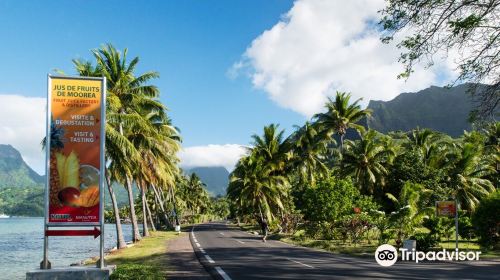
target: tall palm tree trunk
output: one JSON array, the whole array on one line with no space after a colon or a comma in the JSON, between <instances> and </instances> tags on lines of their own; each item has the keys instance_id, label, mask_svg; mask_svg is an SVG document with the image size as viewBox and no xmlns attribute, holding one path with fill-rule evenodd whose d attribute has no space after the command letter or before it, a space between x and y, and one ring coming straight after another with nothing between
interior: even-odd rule
<instances>
[{"instance_id":1,"label":"tall palm tree trunk","mask_svg":"<svg viewBox=\"0 0 500 280\"><path fill-rule=\"evenodd\" d=\"M146 199L146 208L148 216L151 226L151 227L153 231L156 231L156 228L154 220L153 220L151 211L148 203Z\"/></svg>"},{"instance_id":2,"label":"tall palm tree trunk","mask_svg":"<svg viewBox=\"0 0 500 280\"><path fill-rule=\"evenodd\" d=\"M117 249L121 249L126 248L126 244L124 238L122 228L119 211L119 208L118 208L115 194L111 184L111 180L107 170L106 168L105 176L113 208L114 215L115 219L117 242Z\"/></svg>"},{"instance_id":3,"label":"tall palm tree trunk","mask_svg":"<svg viewBox=\"0 0 500 280\"><path fill-rule=\"evenodd\" d=\"M167 226L168 227L172 227L172 223L171 225L170 220L168 217L167 212L166 212L164 207L164 203L159 194L158 191L154 185L151 185L152 188L156 199L158 202L161 210L163 214L164 219Z\"/></svg>"},{"instance_id":4,"label":"tall palm tree trunk","mask_svg":"<svg viewBox=\"0 0 500 280\"><path fill-rule=\"evenodd\" d=\"M163 203L159 200L158 196L154 195L155 201L155 202L160 209L161 215L158 215L157 218L159 218L161 224L161 222L164 223L168 228L169 222L168 217L165 212L162 206L163 206Z\"/></svg>"},{"instance_id":5,"label":"tall palm tree trunk","mask_svg":"<svg viewBox=\"0 0 500 280\"><path fill-rule=\"evenodd\" d=\"M180 226L179 216L177 210L175 198L175 195L173 191L173 188L170 188L169 191L170 191L173 207L175 214L175 224L178 226Z\"/></svg>"},{"instance_id":6,"label":"tall palm tree trunk","mask_svg":"<svg viewBox=\"0 0 500 280\"><path fill-rule=\"evenodd\" d=\"M143 186L140 186L141 193L142 207L142 211L143 229L143 236L145 237L150 236L148 225L146 207L146 199L145 190Z\"/></svg>"},{"instance_id":7,"label":"tall palm tree trunk","mask_svg":"<svg viewBox=\"0 0 500 280\"><path fill-rule=\"evenodd\" d=\"M130 217L132 224L132 231L133 229L132 236L133 236L131 241L136 242L142 239L141 238L138 227L137 219L135 211L134 199L132 189L132 183L131 179L128 175L126 181L126 186L128 194L130 209Z\"/></svg>"},{"instance_id":8,"label":"tall palm tree trunk","mask_svg":"<svg viewBox=\"0 0 500 280\"><path fill-rule=\"evenodd\" d=\"M340 151L343 152L344 148L344 136L345 136L344 134L340 134Z\"/></svg>"}]
</instances>

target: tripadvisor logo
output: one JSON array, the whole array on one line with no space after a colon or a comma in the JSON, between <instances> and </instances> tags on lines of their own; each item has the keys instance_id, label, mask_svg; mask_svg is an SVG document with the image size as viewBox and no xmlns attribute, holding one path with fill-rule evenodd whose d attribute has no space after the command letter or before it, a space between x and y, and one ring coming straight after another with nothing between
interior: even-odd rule
<instances>
[{"instance_id":1,"label":"tripadvisor logo","mask_svg":"<svg viewBox=\"0 0 500 280\"><path fill-rule=\"evenodd\" d=\"M415 249L409 250L405 248L399 248L400 258L403 261L415 261L417 264L420 261L475 261L479 260L480 251L467 251L469 252L459 251L458 249L450 251L444 249L440 251L428 251L430 252L416 251ZM379 246L375 252L375 258L378 264L385 267L392 266L398 259L398 251L393 245L384 244Z\"/></svg>"},{"instance_id":2,"label":"tripadvisor logo","mask_svg":"<svg viewBox=\"0 0 500 280\"><path fill-rule=\"evenodd\" d=\"M375 253L375 258L378 264L385 267L391 266L397 261L398 257L397 251L395 247L391 245L385 244L383 244L378 247Z\"/></svg>"}]
</instances>

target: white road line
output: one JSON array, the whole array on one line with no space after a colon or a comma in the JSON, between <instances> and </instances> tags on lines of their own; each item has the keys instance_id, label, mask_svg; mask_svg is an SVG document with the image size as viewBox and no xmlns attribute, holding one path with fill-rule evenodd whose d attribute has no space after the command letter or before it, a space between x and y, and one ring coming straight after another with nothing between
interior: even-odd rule
<instances>
[{"instance_id":1,"label":"white road line","mask_svg":"<svg viewBox=\"0 0 500 280\"><path fill-rule=\"evenodd\" d=\"M195 242L195 243L197 247L201 247L201 245L197 242Z\"/></svg>"},{"instance_id":2,"label":"white road line","mask_svg":"<svg viewBox=\"0 0 500 280\"><path fill-rule=\"evenodd\" d=\"M209 255L205 254L204 256L207 260L209 263L214 263L214 261Z\"/></svg>"},{"instance_id":3,"label":"white road line","mask_svg":"<svg viewBox=\"0 0 500 280\"><path fill-rule=\"evenodd\" d=\"M300 262L298 261L293 260L289 258L286 259L288 260L298 264L311 268L315 268L314 267Z\"/></svg>"},{"instance_id":4,"label":"white road line","mask_svg":"<svg viewBox=\"0 0 500 280\"><path fill-rule=\"evenodd\" d=\"M221 269L223 268L216 266L218 267L215 267L216 270L221 276L224 280L231 280L231 278L226 274L224 270Z\"/></svg>"},{"instance_id":5,"label":"white road line","mask_svg":"<svg viewBox=\"0 0 500 280\"><path fill-rule=\"evenodd\" d=\"M203 248L199 248L201 252L205 254L206 253L204 249Z\"/></svg>"},{"instance_id":6,"label":"white road line","mask_svg":"<svg viewBox=\"0 0 500 280\"><path fill-rule=\"evenodd\" d=\"M224 236L225 234L222 232L220 232L218 233Z\"/></svg>"},{"instance_id":7,"label":"white road line","mask_svg":"<svg viewBox=\"0 0 500 280\"><path fill-rule=\"evenodd\" d=\"M239 240L235 239L234 240L242 244L246 244L245 243Z\"/></svg>"}]
</instances>

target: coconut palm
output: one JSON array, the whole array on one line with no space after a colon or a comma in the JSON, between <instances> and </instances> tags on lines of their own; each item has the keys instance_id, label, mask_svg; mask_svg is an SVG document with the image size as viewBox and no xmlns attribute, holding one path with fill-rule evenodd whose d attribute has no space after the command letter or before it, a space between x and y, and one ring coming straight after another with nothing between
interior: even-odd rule
<instances>
[{"instance_id":1,"label":"coconut palm","mask_svg":"<svg viewBox=\"0 0 500 280\"><path fill-rule=\"evenodd\" d=\"M278 214L284 210L283 201L287 194L288 181L287 178L274 172L271 168L267 167L262 161L250 156L240 159L235 170L231 173L229 185L227 191L227 195L237 206L246 210L246 212L252 212L259 215L261 220L265 217L269 220L273 220Z\"/></svg>"},{"instance_id":2,"label":"coconut palm","mask_svg":"<svg viewBox=\"0 0 500 280\"><path fill-rule=\"evenodd\" d=\"M143 116L145 111L155 112L165 118L165 107L156 99L159 95L159 91L156 86L148 84L150 80L159 77L157 72L150 71L137 76L135 74L135 69L139 61L137 56L129 62L127 60L127 49L121 52L109 44L99 49L92 51L97 63L94 67L91 63L74 60L75 67L81 75L100 76L106 77L107 81L107 126L117 131L123 136L127 137L127 131L132 131L137 128L144 128L151 125ZM121 178L121 183L125 184L129 196L130 212L132 224L134 241L140 240L140 237L135 212L132 188L134 171L140 163L135 158L110 158L113 168L114 178ZM118 162L122 164L115 164Z\"/></svg>"},{"instance_id":3,"label":"coconut palm","mask_svg":"<svg viewBox=\"0 0 500 280\"><path fill-rule=\"evenodd\" d=\"M340 137L340 147L343 151L344 137L348 129L351 128L355 129L359 132L363 130L363 126L358 124L360 120L371 115L371 110L367 109L361 109L361 107L358 103L363 99L357 99L354 103L350 104L351 93L337 92L334 100L329 98L325 106L328 112L316 114L314 117L320 127L326 131L329 137L336 132Z\"/></svg>"},{"instance_id":4,"label":"coconut palm","mask_svg":"<svg viewBox=\"0 0 500 280\"><path fill-rule=\"evenodd\" d=\"M481 198L485 197L494 190L494 185L485 177L495 172L494 167L487 162L482 156L480 148L471 143L464 143L457 150L446 155L447 161L441 166L445 171L446 176L445 181L450 192L450 196L457 200L461 204L464 209L470 210L474 210Z\"/></svg>"},{"instance_id":5,"label":"coconut palm","mask_svg":"<svg viewBox=\"0 0 500 280\"><path fill-rule=\"evenodd\" d=\"M406 137L407 141L405 145L407 149L412 149L416 150L422 159L424 163L428 166L436 167L438 165L444 160L443 155L446 154L446 150L453 148L454 143L450 137L441 133L436 132L429 129L416 128L406 133Z\"/></svg>"},{"instance_id":6,"label":"coconut palm","mask_svg":"<svg viewBox=\"0 0 500 280\"><path fill-rule=\"evenodd\" d=\"M284 171L285 165L289 159L290 155L289 153L290 149L288 143L284 141L284 131L279 129L279 125L272 124L264 127L264 132L262 136L256 134L252 135L252 139L253 139L251 151L253 158L257 159L265 163L265 168L268 168L270 172L275 172L279 173Z\"/></svg>"},{"instance_id":7,"label":"coconut palm","mask_svg":"<svg viewBox=\"0 0 500 280\"><path fill-rule=\"evenodd\" d=\"M297 130L286 140L291 148L291 162L288 166L287 173L297 171L302 182L314 185L317 177L323 177L329 174L328 168L324 162L326 153L328 148L325 139L318 131L317 127L308 122L307 122L301 127L297 127Z\"/></svg>"},{"instance_id":8,"label":"coconut palm","mask_svg":"<svg viewBox=\"0 0 500 280\"><path fill-rule=\"evenodd\" d=\"M108 118L105 129L106 130L105 143L106 148L105 152L106 162L116 161L117 159L136 159L138 155L132 144L121 134L116 131L109 120L113 116L114 112L111 111L108 105L107 112ZM112 181L109 169L107 169L105 175L108 189L110 196L115 217L115 222L117 235L117 248L121 249L126 247L121 224L120 213L117 203L115 194L112 185ZM98 77L103 75L98 65L94 66L91 62L84 62L77 60L73 60L74 65L77 72L80 76L93 76ZM110 99L109 93L106 99ZM129 162L125 160L124 164Z\"/></svg>"},{"instance_id":9,"label":"coconut palm","mask_svg":"<svg viewBox=\"0 0 500 280\"><path fill-rule=\"evenodd\" d=\"M485 158L489 162L492 169L497 170L488 177L497 189L500 185L500 126L500 122L495 122L488 125L483 131L486 136L486 140L484 144L484 153L490 155Z\"/></svg>"},{"instance_id":10,"label":"coconut palm","mask_svg":"<svg viewBox=\"0 0 500 280\"><path fill-rule=\"evenodd\" d=\"M208 209L209 202L209 198L208 194L206 190L206 186L197 175L196 173L192 173L188 179L187 184L187 194L186 198L187 198L186 202L188 209L190 209L192 214L198 214L203 212Z\"/></svg>"},{"instance_id":11,"label":"coconut palm","mask_svg":"<svg viewBox=\"0 0 500 280\"><path fill-rule=\"evenodd\" d=\"M366 193L373 193L375 185L384 186L385 182L385 177L388 173L388 167L394 156L394 149L391 145L391 142L385 141L378 139L379 136L375 130L370 130L367 132L362 134L362 139L355 141L347 141L341 163L341 172L345 175L352 176L359 185L360 189Z\"/></svg>"},{"instance_id":12,"label":"coconut palm","mask_svg":"<svg viewBox=\"0 0 500 280\"><path fill-rule=\"evenodd\" d=\"M171 194L171 189L175 184L175 176L178 171L177 165L178 160L175 154L179 149L179 144L176 140L177 136L173 133L175 130L168 125L157 120L153 122L154 114L149 114L145 117L152 125L138 127L126 132L127 137L140 153L140 160L137 161L136 167L131 175L140 191L141 195L143 226L143 236L148 236L149 232L146 215L147 215L149 207L146 197L149 190L153 190L155 199L160 203L162 210L164 201L161 197L159 193L166 189ZM168 227L170 224L168 218L165 218ZM158 188L154 186L165 186Z\"/></svg>"}]
</instances>

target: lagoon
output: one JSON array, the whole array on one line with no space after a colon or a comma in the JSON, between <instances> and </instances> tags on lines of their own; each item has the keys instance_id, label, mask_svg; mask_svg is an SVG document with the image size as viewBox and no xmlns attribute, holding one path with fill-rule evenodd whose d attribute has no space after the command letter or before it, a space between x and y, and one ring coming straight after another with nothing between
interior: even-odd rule
<instances>
[{"instance_id":1,"label":"lagoon","mask_svg":"<svg viewBox=\"0 0 500 280\"><path fill-rule=\"evenodd\" d=\"M38 268L43 255L43 218L10 218L6 219L0 219L0 279L25 279L25 272ZM49 259L52 263L52 267L66 267L73 263L77 263L87 258L99 255L99 238L95 239L91 236L86 237L49 237ZM108 250L116 246L116 232L114 224L106 224L105 229L105 249ZM123 228L125 240L130 242L132 232L131 225L125 224Z\"/></svg>"}]
</instances>

